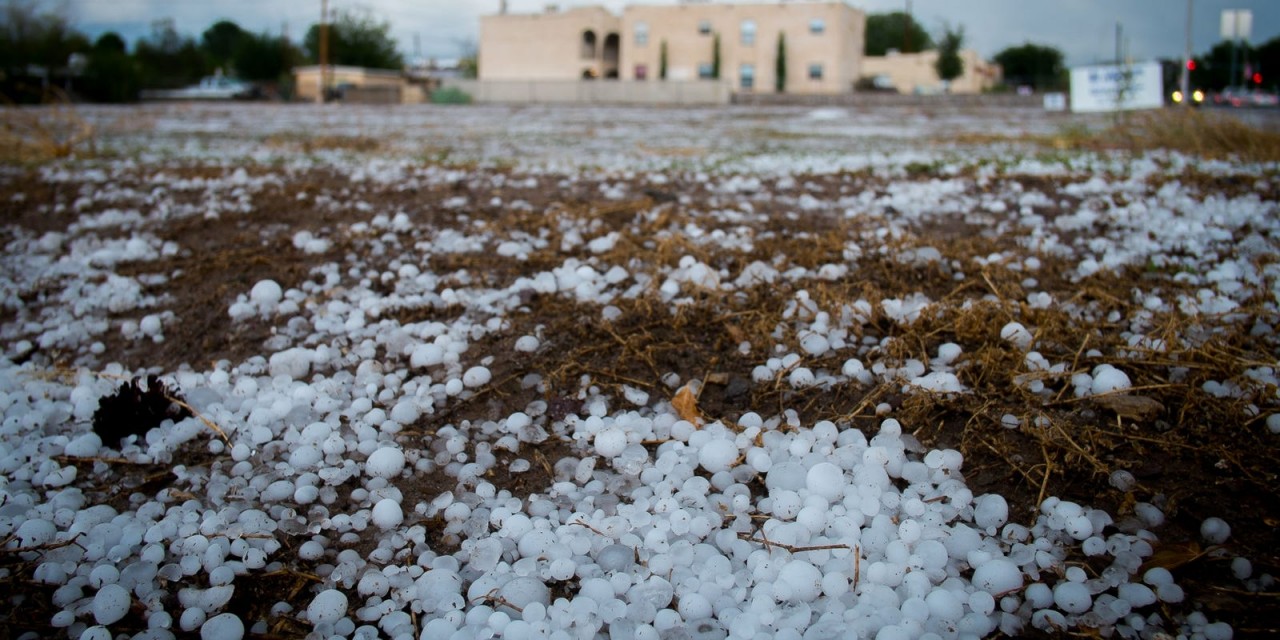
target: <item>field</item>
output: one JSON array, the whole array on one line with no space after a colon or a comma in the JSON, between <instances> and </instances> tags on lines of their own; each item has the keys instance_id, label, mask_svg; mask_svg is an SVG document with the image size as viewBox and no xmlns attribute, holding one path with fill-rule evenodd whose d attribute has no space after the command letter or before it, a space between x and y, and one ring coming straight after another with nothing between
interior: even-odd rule
<instances>
[{"instance_id":1,"label":"field","mask_svg":"<svg viewBox=\"0 0 1280 640\"><path fill-rule=\"evenodd\" d=\"M0 178L0 415L0 637L760 638L1078 636L1101 637L1272 637L1280 614L1277 478L1280 431L1280 136L1219 113L1080 117L1027 110L739 108L694 109L155 105L5 110Z\"/></svg>"}]
</instances>

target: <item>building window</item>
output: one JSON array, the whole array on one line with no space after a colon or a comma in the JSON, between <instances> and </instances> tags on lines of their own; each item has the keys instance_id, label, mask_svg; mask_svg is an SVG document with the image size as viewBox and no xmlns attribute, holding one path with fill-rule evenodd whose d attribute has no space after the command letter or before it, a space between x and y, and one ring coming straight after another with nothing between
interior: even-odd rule
<instances>
[{"instance_id":1,"label":"building window","mask_svg":"<svg viewBox=\"0 0 1280 640\"><path fill-rule=\"evenodd\" d=\"M699 63L698 68L698 75L699 79L714 79L714 71L712 63L707 62L705 63Z\"/></svg>"},{"instance_id":2,"label":"building window","mask_svg":"<svg viewBox=\"0 0 1280 640\"><path fill-rule=\"evenodd\" d=\"M813 63L808 66L808 76L810 80L823 80L823 65L820 63Z\"/></svg>"},{"instance_id":3,"label":"building window","mask_svg":"<svg viewBox=\"0 0 1280 640\"><path fill-rule=\"evenodd\" d=\"M698 26L698 33L701 35L707 35L711 34L711 25L710 21L705 19L699 21Z\"/></svg>"},{"instance_id":4,"label":"building window","mask_svg":"<svg viewBox=\"0 0 1280 640\"><path fill-rule=\"evenodd\" d=\"M744 63L740 67L740 88L743 90L752 90L754 85L755 71L753 64Z\"/></svg>"},{"instance_id":5,"label":"building window","mask_svg":"<svg viewBox=\"0 0 1280 640\"><path fill-rule=\"evenodd\" d=\"M597 38L595 32L591 30L587 30L582 33L581 50L581 58L586 59L594 59L596 56L596 44Z\"/></svg>"},{"instance_id":6,"label":"building window","mask_svg":"<svg viewBox=\"0 0 1280 640\"><path fill-rule=\"evenodd\" d=\"M636 80L647 80L647 66L642 64L635 66L634 75Z\"/></svg>"},{"instance_id":7,"label":"building window","mask_svg":"<svg viewBox=\"0 0 1280 640\"><path fill-rule=\"evenodd\" d=\"M638 22L634 28L634 41L637 46L643 46L647 45L649 38L649 28L646 22Z\"/></svg>"},{"instance_id":8,"label":"building window","mask_svg":"<svg viewBox=\"0 0 1280 640\"><path fill-rule=\"evenodd\" d=\"M823 19L819 18L815 18L810 21L809 26L810 33L816 35L820 35L824 33L825 29L825 23Z\"/></svg>"},{"instance_id":9,"label":"building window","mask_svg":"<svg viewBox=\"0 0 1280 640\"><path fill-rule=\"evenodd\" d=\"M745 46L751 46L755 44L757 27L755 21L751 20L743 20L740 28L741 36L741 44Z\"/></svg>"}]
</instances>

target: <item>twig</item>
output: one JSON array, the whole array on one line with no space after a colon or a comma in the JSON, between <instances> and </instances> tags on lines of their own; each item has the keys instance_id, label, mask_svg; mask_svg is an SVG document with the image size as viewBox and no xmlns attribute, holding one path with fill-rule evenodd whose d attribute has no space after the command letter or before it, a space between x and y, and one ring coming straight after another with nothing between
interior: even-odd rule
<instances>
[{"instance_id":1,"label":"twig","mask_svg":"<svg viewBox=\"0 0 1280 640\"><path fill-rule=\"evenodd\" d=\"M198 411L188 403L182 400L168 394L164 394L164 397L171 402L185 409L201 421L212 430L230 447L231 442L225 432L217 425Z\"/></svg>"},{"instance_id":2,"label":"twig","mask_svg":"<svg viewBox=\"0 0 1280 640\"><path fill-rule=\"evenodd\" d=\"M754 538L750 533L744 532L740 532L737 536L741 539L751 542L761 543L768 549L775 547L783 549L791 553L825 550L853 550L848 545L840 544L822 545L798 547L784 543L768 540L762 530L761 534L762 538L758 539Z\"/></svg>"}]
</instances>

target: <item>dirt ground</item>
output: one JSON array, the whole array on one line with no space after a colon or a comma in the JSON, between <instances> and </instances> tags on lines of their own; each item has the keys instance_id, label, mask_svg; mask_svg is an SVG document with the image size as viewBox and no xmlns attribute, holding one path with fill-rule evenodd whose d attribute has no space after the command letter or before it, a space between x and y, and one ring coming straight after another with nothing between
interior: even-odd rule
<instances>
[{"instance_id":1,"label":"dirt ground","mask_svg":"<svg viewBox=\"0 0 1280 640\"><path fill-rule=\"evenodd\" d=\"M1234 380L1246 366L1276 361L1276 347L1250 335L1247 324L1193 349L1127 360L1139 404L1075 398L1068 392L1047 403L1013 383L1023 355L999 337L1000 328L1015 317L1001 301L1025 301L1024 274L994 263L958 282L944 265L1007 250L1010 242L978 222L958 217L911 229L898 245L937 248L946 259L923 266L907 266L887 255L864 255L849 276L808 288L816 302L904 297L920 291L942 304L909 328L880 317L865 330L892 358L929 360L946 341L965 345L966 362L956 373L972 393L958 396L904 395L899 384L795 390L786 383L752 383L752 370L768 354L740 352L740 342L771 333L797 291L787 282L743 296L706 295L674 314L654 296L614 302L623 311L619 323L601 322L599 310L560 297L529 293L510 330L471 346L470 359L493 355L493 382L483 392L422 419L404 434L429 449L436 431L448 424L497 418L540 398L520 382L530 372L550 381L544 399L551 414L579 411L574 399L584 375L603 388L627 385L664 397L672 393L659 379L670 370L705 381L697 409L710 418L733 420L749 410L765 414L796 407L804 424L824 419L874 434L880 402L927 448L956 448L965 455L965 476L973 493L1000 492L1010 501L1011 520L1031 524L1040 499L1052 495L1107 510L1119 520L1132 516L1135 502L1154 502L1167 514L1153 566L1169 567L1196 606L1235 627L1236 637L1271 637L1280 632L1280 600L1274 592L1249 593L1230 573L1230 558L1241 555L1253 561L1254 575L1280 573L1275 530L1280 523L1276 486L1280 457L1263 415L1249 415L1244 402L1213 398L1200 389L1205 380ZM161 308L177 314L158 346L107 332L104 352L95 357L36 352L63 365L99 368L110 362L162 374L261 356L274 328L263 321L232 322L227 308L259 280L271 277L288 290L315 276L313 269L357 250L345 231L362 215L295 199L298 191L372 202L372 212L403 211L421 228L543 228L546 215L593 220L623 236L605 262L673 264L685 254L736 274L747 262L787 255L793 264L811 266L840 261L845 240L870 230L834 214L791 217L777 198L759 204L770 220L748 223L755 247L747 254L720 253L668 232L691 212L713 209L717 197L689 175L676 175L660 189L634 183L623 201L603 198L598 184L580 179L564 190L553 176L534 187L488 187L504 169L475 169L471 179L408 191L373 182L356 183L325 169L296 172L252 195L250 214L186 218L149 229L182 249L175 257L119 266L121 275L162 274L167 281L143 293L163 295ZM1038 329L1046 357L1083 372L1110 361L1123 346L1118 324L1022 305L1017 319ZM1134 282L1155 282L1168 296L1182 285L1157 269L1129 269L1070 282L1058 258L1043 255L1038 289L1099 311L1132 312ZM83 185L50 182L31 171L0 180L0 241L9 242L18 227L38 231L64 229L70 218L42 214L43 205L72 204ZM485 286L500 286L573 257L552 236L547 249L522 262L484 251L433 259L429 267L442 274L465 270ZM49 590L30 581L32 566L7 553L0 561L9 574L0 583L5 598L26 591L34 615L22 622L8 617L0 635L14 638L24 630L46 631ZM262 603L306 593L306 566L256 579L227 607L251 620L265 615ZM105 468L85 489L108 500L125 501L115 485L155 492L177 479L160 466ZM537 448L531 473L491 481L519 495L546 490L560 461L583 454L555 437ZM885 189L884 180L868 173L797 176L811 194L835 194ZM1233 534L1222 548L1202 545L1199 524L1208 516L1229 517ZM1045 192L1062 202L1065 178L1013 175L1000 178ZM453 478L418 477L405 491L407 503L452 488ZM538 357L511 357L514 339L540 327L548 346ZM524 200L533 212L475 204L461 216L439 205L460 194L473 203ZM308 255L288 240L303 229L335 239L327 252ZM1189 173L1178 177L1212 195L1239 189L1239 183ZM194 165L165 172L179 178L221 177L232 168ZM1193 319L1169 312L1153 321L1171 336L1195 324ZM407 308L393 312L401 322L447 317L448 310ZM1116 469L1129 469L1139 481L1131 491L1118 491L1107 480ZM291 637L307 627L281 618L266 637ZM1006 428L1004 415L1044 420L1045 428ZM220 464L194 446L182 461L187 466ZM116 176L118 183L146 189L145 174ZM837 371L844 357L831 356L810 365ZM1185 377L1173 381L1164 374L1172 361L1187 369ZM924 182L935 178L925 166L907 179ZM199 193L177 194L196 205ZM457 544L442 533L437 545ZM39 296L22 301L36 310ZM112 322L140 316L129 311Z\"/></svg>"}]
</instances>

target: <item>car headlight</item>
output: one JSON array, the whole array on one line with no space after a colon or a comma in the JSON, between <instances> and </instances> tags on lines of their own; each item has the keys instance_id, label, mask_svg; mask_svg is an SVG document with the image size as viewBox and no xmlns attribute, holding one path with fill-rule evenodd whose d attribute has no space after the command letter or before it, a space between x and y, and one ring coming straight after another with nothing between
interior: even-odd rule
<instances>
[{"instance_id":1,"label":"car headlight","mask_svg":"<svg viewBox=\"0 0 1280 640\"><path fill-rule=\"evenodd\" d=\"M1175 103L1181 103L1183 100L1183 95L1181 91L1174 91L1172 94L1172 101Z\"/></svg>"},{"instance_id":2,"label":"car headlight","mask_svg":"<svg viewBox=\"0 0 1280 640\"><path fill-rule=\"evenodd\" d=\"M1193 101L1197 103L1202 103L1205 97L1204 92L1200 90L1195 90L1192 95Z\"/></svg>"}]
</instances>

